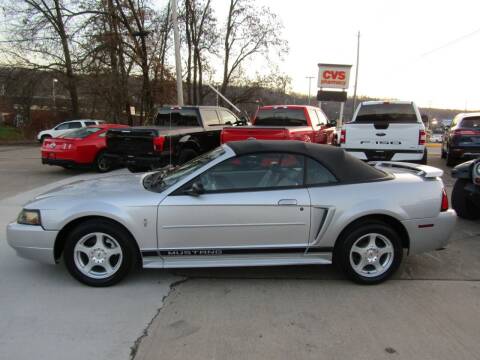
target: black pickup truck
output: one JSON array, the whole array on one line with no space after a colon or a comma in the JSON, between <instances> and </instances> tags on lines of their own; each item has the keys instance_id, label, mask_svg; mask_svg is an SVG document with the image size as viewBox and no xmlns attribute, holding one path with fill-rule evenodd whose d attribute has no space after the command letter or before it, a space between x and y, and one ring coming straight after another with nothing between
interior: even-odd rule
<instances>
[{"instance_id":1,"label":"black pickup truck","mask_svg":"<svg viewBox=\"0 0 480 360\"><path fill-rule=\"evenodd\" d=\"M244 125L243 121L226 108L210 106L184 106L182 107L163 107L159 109L153 121L153 125L118 129L112 129L107 132L106 139L107 146L106 155L126 165L131 172L139 172L171 165L177 165L188 161L220 145L220 133L225 126Z\"/></svg>"}]
</instances>

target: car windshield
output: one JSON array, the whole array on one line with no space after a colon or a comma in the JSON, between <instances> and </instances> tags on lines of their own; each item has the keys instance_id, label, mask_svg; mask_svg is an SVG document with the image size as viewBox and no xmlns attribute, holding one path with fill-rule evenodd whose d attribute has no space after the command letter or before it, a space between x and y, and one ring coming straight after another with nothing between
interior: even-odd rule
<instances>
[{"instance_id":1,"label":"car windshield","mask_svg":"<svg viewBox=\"0 0 480 360\"><path fill-rule=\"evenodd\" d=\"M83 128L70 131L58 137L63 138L84 138L101 130L101 128L97 127L85 127L87 128Z\"/></svg>"},{"instance_id":2,"label":"car windshield","mask_svg":"<svg viewBox=\"0 0 480 360\"><path fill-rule=\"evenodd\" d=\"M257 114L255 119L254 124L258 126L307 126L307 120L303 109L293 109L279 108L277 109L260 109Z\"/></svg>"},{"instance_id":3,"label":"car windshield","mask_svg":"<svg viewBox=\"0 0 480 360\"><path fill-rule=\"evenodd\" d=\"M362 105L355 119L355 123L372 123L378 121L396 123L417 123L418 121L414 108L412 104L401 104L383 103L381 104L367 104Z\"/></svg>"},{"instance_id":4,"label":"car windshield","mask_svg":"<svg viewBox=\"0 0 480 360\"><path fill-rule=\"evenodd\" d=\"M180 181L180 180L193 173L209 162L225 154L223 147L219 147L211 151L193 159L186 163L177 167L158 171L146 177L143 182L145 188L157 192L161 192Z\"/></svg>"}]
</instances>

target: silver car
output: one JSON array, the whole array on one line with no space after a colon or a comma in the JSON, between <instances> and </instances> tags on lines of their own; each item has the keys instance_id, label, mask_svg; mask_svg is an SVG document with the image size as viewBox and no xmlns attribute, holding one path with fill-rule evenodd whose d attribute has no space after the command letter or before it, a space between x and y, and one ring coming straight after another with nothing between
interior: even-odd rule
<instances>
[{"instance_id":1,"label":"silver car","mask_svg":"<svg viewBox=\"0 0 480 360\"><path fill-rule=\"evenodd\" d=\"M454 227L457 215L449 207L439 169L423 165L389 162L366 164L338 148L295 141L250 141L228 143L177 168L138 175L130 174L77 182L61 187L39 196L25 206L14 223L9 224L7 230L8 242L20 256L54 264L63 259L70 273L81 282L94 286L107 286L118 282L137 264L147 268L181 268L321 264L335 263L354 281L367 284L378 283L390 277L399 266L405 250L410 254L444 248Z\"/></svg>"}]
</instances>

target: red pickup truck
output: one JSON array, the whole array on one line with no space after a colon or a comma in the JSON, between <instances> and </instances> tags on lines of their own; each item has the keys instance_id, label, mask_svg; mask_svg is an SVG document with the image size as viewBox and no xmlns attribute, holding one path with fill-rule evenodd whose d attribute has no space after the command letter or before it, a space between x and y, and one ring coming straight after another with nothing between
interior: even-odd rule
<instances>
[{"instance_id":1,"label":"red pickup truck","mask_svg":"<svg viewBox=\"0 0 480 360\"><path fill-rule=\"evenodd\" d=\"M325 144L336 144L335 131L336 123L329 121L321 109L317 107L301 105L276 105L260 107L257 112L251 126L247 126L227 127L222 130L221 137L221 142L237 141L249 139L274 140L297 140L301 141Z\"/></svg>"}]
</instances>

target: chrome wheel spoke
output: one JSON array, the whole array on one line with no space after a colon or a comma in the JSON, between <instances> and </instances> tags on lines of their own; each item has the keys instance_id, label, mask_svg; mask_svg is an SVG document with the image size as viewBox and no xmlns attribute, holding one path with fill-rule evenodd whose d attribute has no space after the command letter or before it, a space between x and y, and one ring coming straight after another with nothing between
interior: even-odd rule
<instances>
[{"instance_id":1,"label":"chrome wheel spoke","mask_svg":"<svg viewBox=\"0 0 480 360\"><path fill-rule=\"evenodd\" d=\"M376 234L370 234L369 237L369 241L367 247L372 248L377 248L376 242L376 238L377 238Z\"/></svg>"},{"instance_id":2,"label":"chrome wheel spoke","mask_svg":"<svg viewBox=\"0 0 480 360\"><path fill-rule=\"evenodd\" d=\"M111 248L106 250L107 256L109 260L112 256L118 255L121 255L122 253L121 249L118 247L114 247L116 248Z\"/></svg>"},{"instance_id":3,"label":"chrome wheel spoke","mask_svg":"<svg viewBox=\"0 0 480 360\"><path fill-rule=\"evenodd\" d=\"M103 234L97 233L95 235L96 241L94 246L95 248L99 248L103 250L105 250L105 246L103 240Z\"/></svg>"},{"instance_id":4,"label":"chrome wheel spoke","mask_svg":"<svg viewBox=\"0 0 480 360\"><path fill-rule=\"evenodd\" d=\"M358 245L354 245L351 250L353 252L358 254L363 257L365 255L366 249L367 248L356 246Z\"/></svg>"},{"instance_id":5,"label":"chrome wheel spoke","mask_svg":"<svg viewBox=\"0 0 480 360\"><path fill-rule=\"evenodd\" d=\"M109 262L108 260L100 266L104 268L104 269L107 274L111 274L113 272L113 268Z\"/></svg>"},{"instance_id":6,"label":"chrome wheel spoke","mask_svg":"<svg viewBox=\"0 0 480 360\"><path fill-rule=\"evenodd\" d=\"M394 250L392 246L388 245L384 246L386 247L379 248L379 257L381 257L386 254L393 254Z\"/></svg>"},{"instance_id":7,"label":"chrome wheel spoke","mask_svg":"<svg viewBox=\"0 0 480 360\"><path fill-rule=\"evenodd\" d=\"M87 273L89 273L95 265L92 261L90 261L83 267L83 271Z\"/></svg>"},{"instance_id":8,"label":"chrome wheel spoke","mask_svg":"<svg viewBox=\"0 0 480 360\"><path fill-rule=\"evenodd\" d=\"M88 256L91 252L92 250L93 249L84 245L77 245L76 247L76 251L78 251Z\"/></svg>"},{"instance_id":9,"label":"chrome wheel spoke","mask_svg":"<svg viewBox=\"0 0 480 360\"><path fill-rule=\"evenodd\" d=\"M358 271L356 272L362 271L363 271L363 270L367 264L366 259L363 257L362 256L360 260L357 265L356 263L354 266L354 268Z\"/></svg>"}]
</instances>

